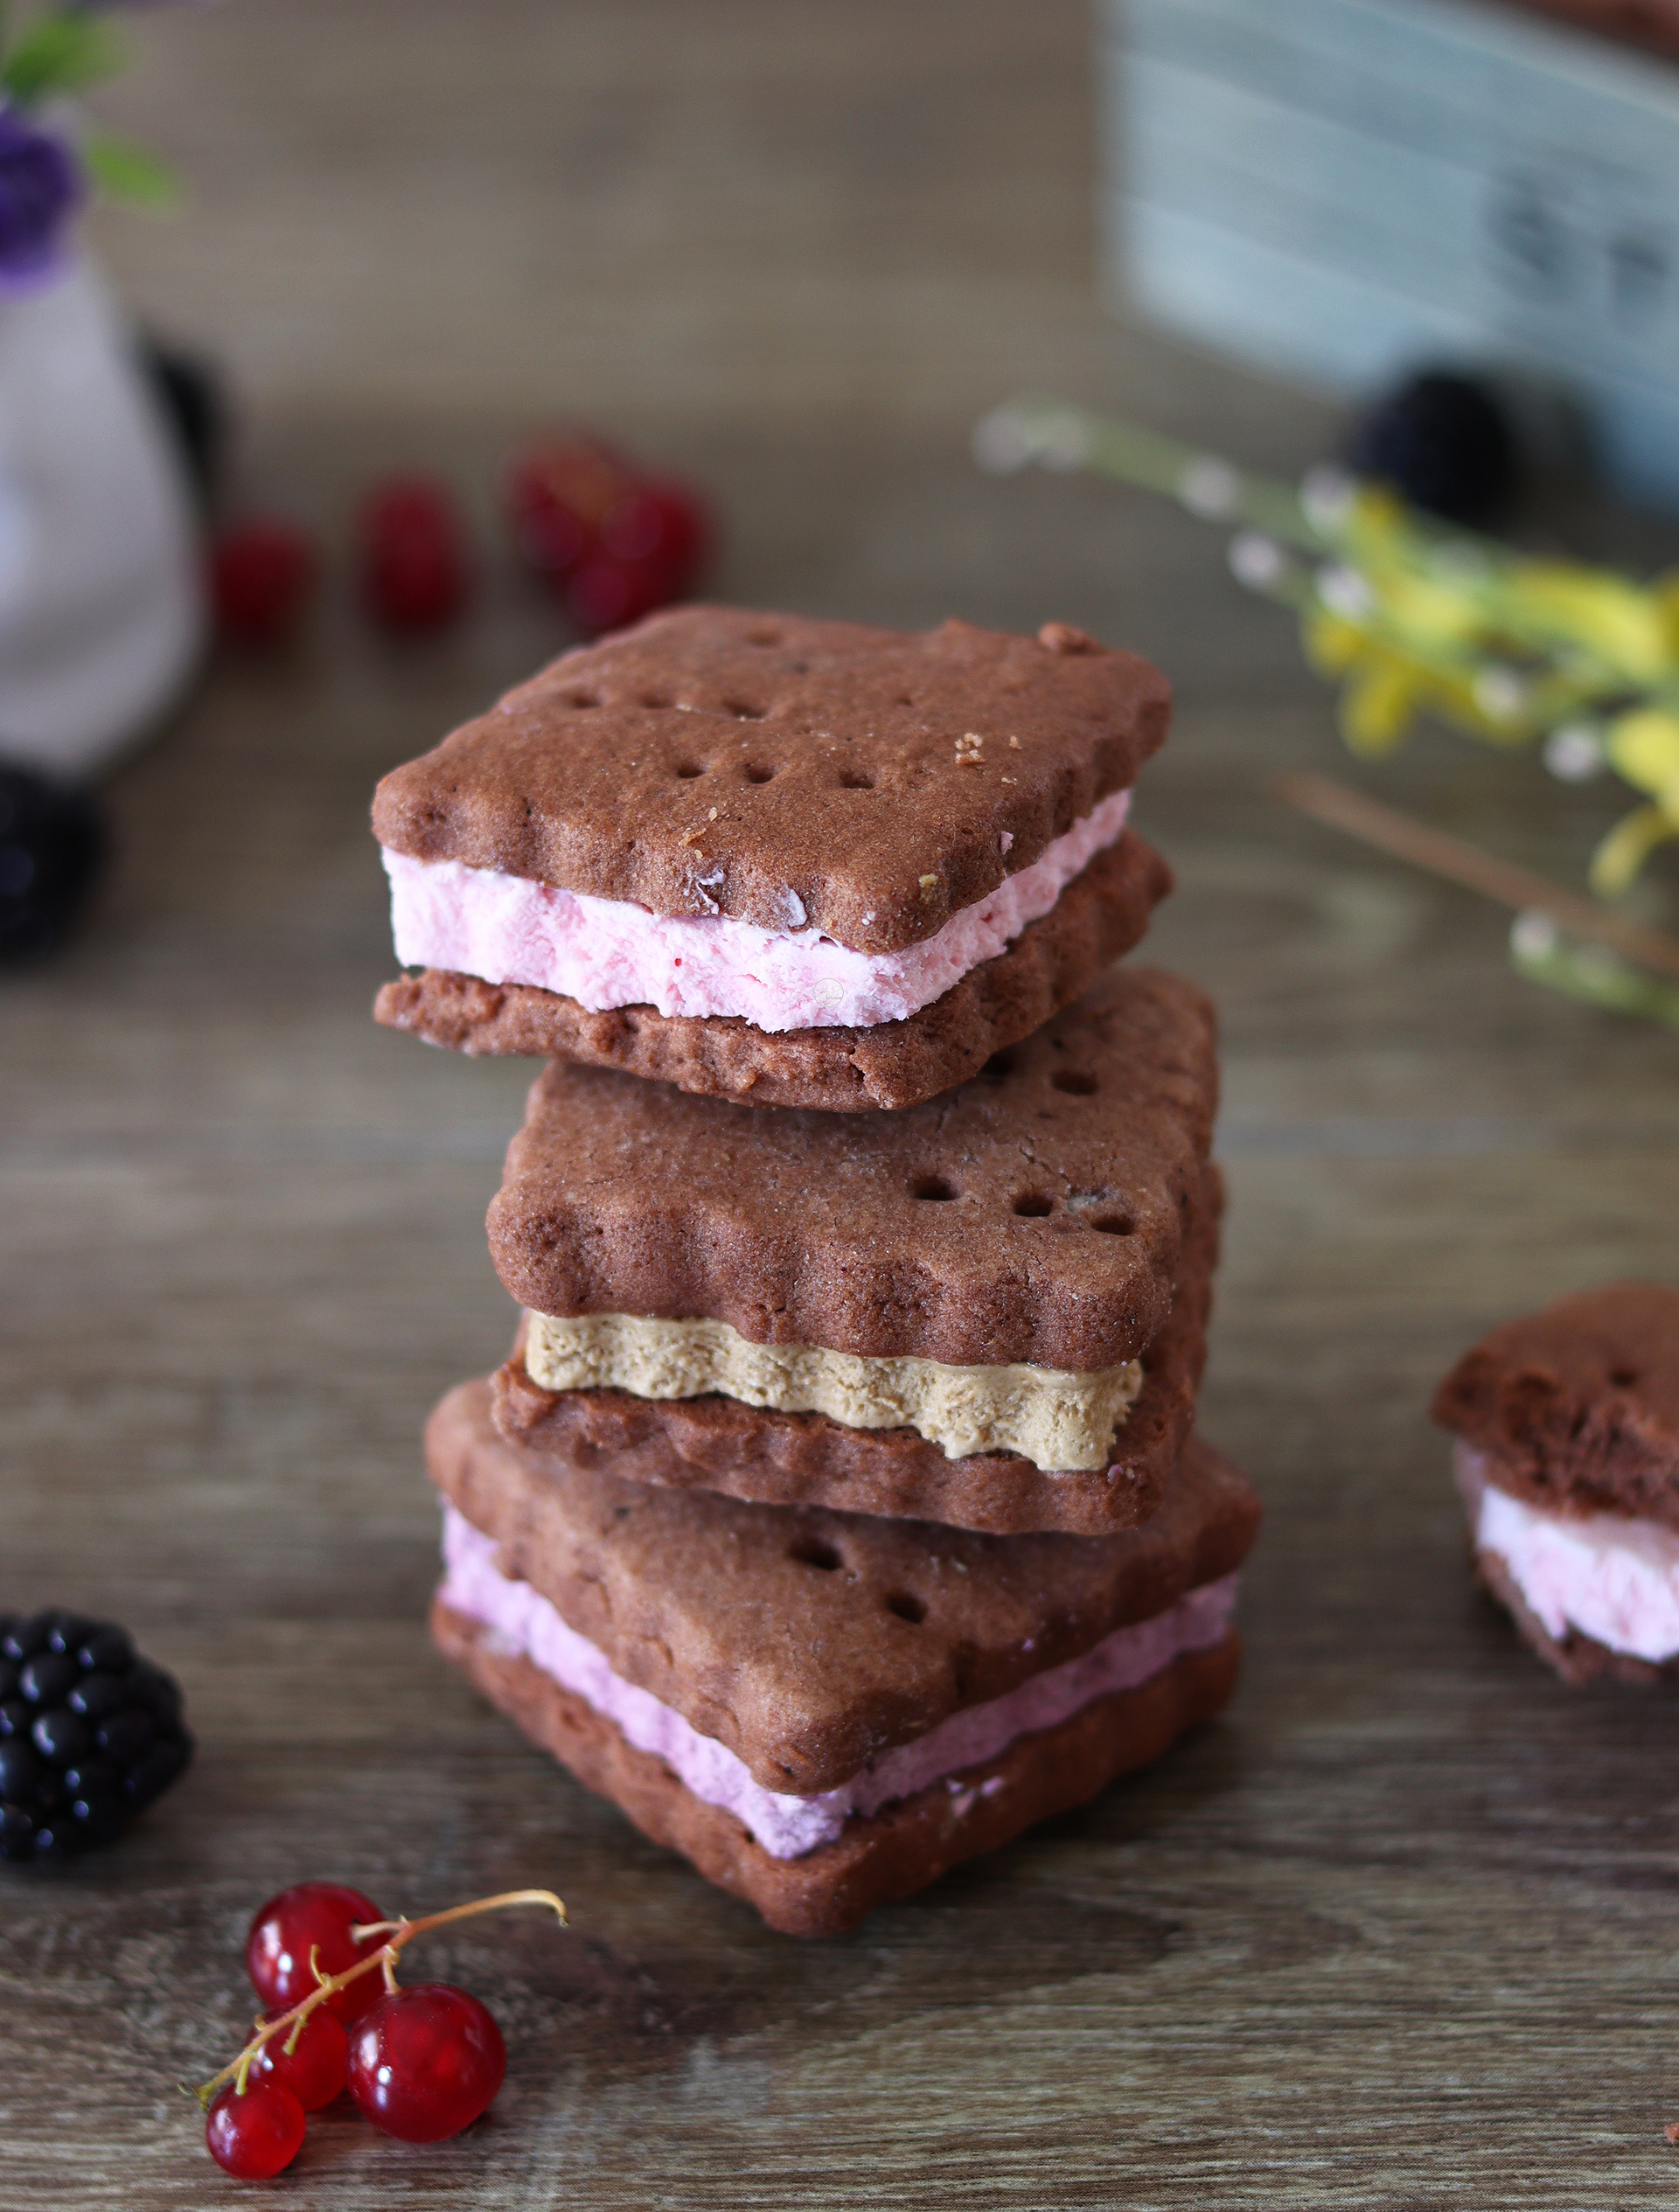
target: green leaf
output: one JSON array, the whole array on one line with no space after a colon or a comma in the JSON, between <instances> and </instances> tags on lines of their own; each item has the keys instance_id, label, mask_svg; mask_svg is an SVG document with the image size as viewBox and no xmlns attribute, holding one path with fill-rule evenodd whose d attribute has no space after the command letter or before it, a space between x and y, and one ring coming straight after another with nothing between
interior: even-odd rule
<instances>
[{"instance_id":1,"label":"green leaf","mask_svg":"<svg viewBox=\"0 0 1679 2212\"><path fill-rule=\"evenodd\" d=\"M103 18L80 12L45 14L29 24L0 66L0 90L19 107L29 107L80 90L119 72L122 60L121 43Z\"/></svg>"},{"instance_id":2,"label":"green leaf","mask_svg":"<svg viewBox=\"0 0 1679 2212\"><path fill-rule=\"evenodd\" d=\"M165 209L179 198L177 179L170 169L143 149L103 135L84 141L80 150L85 166L96 188L112 198L143 206Z\"/></svg>"}]
</instances>

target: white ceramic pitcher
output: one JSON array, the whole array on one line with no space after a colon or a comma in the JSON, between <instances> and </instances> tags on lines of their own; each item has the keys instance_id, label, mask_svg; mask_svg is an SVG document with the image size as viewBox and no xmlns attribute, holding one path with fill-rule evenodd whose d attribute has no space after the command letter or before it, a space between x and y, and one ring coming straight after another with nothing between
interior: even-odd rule
<instances>
[{"instance_id":1,"label":"white ceramic pitcher","mask_svg":"<svg viewBox=\"0 0 1679 2212\"><path fill-rule=\"evenodd\" d=\"M35 289L0 300L0 758L72 778L89 775L153 723L179 692L200 650L206 625L195 527L182 470L115 310L91 267L78 258Z\"/></svg>"}]
</instances>

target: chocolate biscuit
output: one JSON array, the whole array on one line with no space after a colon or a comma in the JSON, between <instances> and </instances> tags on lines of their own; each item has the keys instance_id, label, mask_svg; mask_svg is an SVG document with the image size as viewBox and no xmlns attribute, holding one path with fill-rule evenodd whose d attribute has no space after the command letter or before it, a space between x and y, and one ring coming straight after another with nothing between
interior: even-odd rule
<instances>
[{"instance_id":1,"label":"chocolate biscuit","mask_svg":"<svg viewBox=\"0 0 1679 2212\"><path fill-rule=\"evenodd\" d=\"M1210 1161L1187 1220L1179 1273L1168 1319L1142 1354L1143 1389L1115 1436L1112 1458L1104 1471L1046 1473L1017 1452L985 1452L954 1460L913 1429L850 1429L820 1414L792 1414L753 1407L715 1393L687 1400L644 1400L617 1389L548 1391L532 1381L519 1346L494 1379L496 1424L504 1436L582 1470L604 1465L636 1480L678 1488L701 1488L773 1506L819 1505L851 1513L911 1518L1000 1534L1052 1530L1079 1536L1104 1535L1137 1526L1156 1512L1195 1419L1195 1396L1206 1360L1206 1327L1217 1253L1223 1181Z\"/></svg>"},{"instance_id":2,"label":"chocolate biscuit","mask_svg":"<svg viewBox=\"0 0 1679 2212\"><path fill-rule=\"evenodd\" d=\"M1572 1296L1494 1330L1462 1357L1440 1385L1432 1406L1432 1418L1494 1462L1496 1486L1544 1509L1578 1513L1606 1513L1652 1520L1679 1529L1679 1292L1648 1284L1620 1283Z\"/></svg>"},{"instance_id":3,"label":"chocolate biscuit","mask_svg":"<svg viewBox=\"0 0 1679 2212\"><path fill-rule=\"evenodd\" d=\"M767 1790L811 1796L844 1784L881 1753L923 1736L958 1711L1002 1697L1035 1676L1086 1653L1115 1631L1157 1617L1192 1589L1234 1572L1252 1543L1260 1510L1250 1485L1230 1461L1192 1437L1161 1508L1143 1528L1106 1538L984 1535L917 1522L744 1504L711 1492L659 1490L601 1468L587 1471L507 1444L491 1425L487 1382L456 1388L434 1411L425 1437L428 1473L447 1500L497 1547L499 1572L532 1587L603 1654L614 1673L680 1714L699 1733L725 1744Z\"/></svg>"},{"instance_id":4,"label":"chocolate biscuit","mask_svg":"<svg viewBox=\"0 0 1679 2212\"><path fill-rule=\"evenodd\" d=\"M522 1656L508 1655L479 1624L439 1603L434 1605L431 1630L439 1646L486 1697L590 1789L613 1800L645 1836L685 1855L708 1881L750 1902L771 1928L806 1937L841 1935L880 1905L909 1896L968 1858L999 1847L1035 1823L1088 1801L1119 1775L1154 1761L1187 1729L1217 1715L1235 1689L1239 1642L1233 1632L1215 1646L1187 1653L1139 1687L1095 1700L1057 1727L1019 1737L998 1756L847 1825L838 1839L794 1860L772 1857L736 1819L689 1792L659 1758L634 1749L615 1726Z\"/></svg>"},{"instance_id":5,"label":"chocolate biscuit","mask_svg":"<svg viewBox=\"0 0 1679 2212\"><path fill-rule=\"evenodd\" d=\"M788 1108L752 1112L604 1070L552 1064L535 1083L487 1221L491 1259L519 1303L542 1312L718 1318L758 1343L805 1345L865 1356L913 1356L965 1366L1026 1363L1078 1372L1123 1365L1146 1350L1170 1313L1188 1215L1210 1144L1216 1089L1214 1011L1195 986L1158 970L1124 966L960 1089L898 1114L844 1117Z\"/></svg>"},{"instance_id":6,"label":"chocolate biscuit","mask_svg":"<svg viewBox=\"0 0 1679 2212\"><path fill-rule=\"evenodd\" d=\"M919 635L722 608L685 608L565 656L428 754L385 776L373 800L373 826L381 844L421 860L453 860L675 915L725 915L780 932L808 926L866 954L898 951L934 936L955 913L985 897L1134 776L1167 734L1170 690L1147 664L1053 623L1031 640L953 622Z\"/></svg>"},{"instance_id":7,"label":"chocolate biscuit","mask_svg":"<svg viewBox=\"0 0 1679 2212\"><path fill-rule=\"evenodd\" d=\"M1129 830L1065 887L1055 906L993 958L970 970L941 997L908 1019L867 1026L838 1026L769 1033L738 1017L665 1017L646 1005L591 1012L571 998L528 985L499 984L435 968L387 983L374 1002L377 1020L467 1054L526 1055L566 1060L673 1083L685 1091L751 1103L840 1111L904 1109L937 1096L974 1075L995 1053L1022 1040L1090 986L1104 968L1140 940L1154 904L1172 888L1167 864Z\"/></svg>"},{"instance_id":8,"label":"chocolate biscuit","mask_svg":"<svg viewBox=\"0 0 1679 2212\"><path fill-rule=\"evenodd\" d=\"M1569 1686L1580 1688L1598 1680L1613 1680L1640 1687L1653 1686L1665 1673L1679 1673L1679 1657L1660 1666L1606 1646L1570 1624L1560 1637L1554 1637L1532 1610L1503 1560L1489 1548L1473 1550L1475 1575L1489 1596L1509 1614L1522 1639Z\"/></svg>"}]
</instances>

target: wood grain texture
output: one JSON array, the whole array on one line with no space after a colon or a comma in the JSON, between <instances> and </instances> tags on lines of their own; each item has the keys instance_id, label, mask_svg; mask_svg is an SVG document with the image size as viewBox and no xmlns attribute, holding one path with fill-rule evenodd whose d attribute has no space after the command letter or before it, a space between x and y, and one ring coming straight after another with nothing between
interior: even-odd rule
<instances>
[{"instance_id":1,"label":"wood grain texture","mask_svg":"<svg viewBox=\"0 0 1679 2212\"><path fill-rule=\"evenodd\" d=\"M420 1471L419 1427L441 1390L505 1352L511 1310L489 1267L482 1222L530 1070L430 1052L367 1019L388 962L381 880L365 815L373 782L564 642L555 621L498 569L458 636L409 654L383 650L331 606L295 662L219 667L177 724L112 786L122 854L88 932L55 967L0 984L1 1604L55 1597L118 1614L184 1679L202 1751L196 1770L119 1851L52 1877L0 1868L0 2200L14 2212L184 2212L232 2201L174 2084L220 2061L249 2015L238 1958L247 1913L286 1881L337 1875L414 1912L500 1887L552 1883L573 1906L574 1932L479 1922L431 1944L415 1968L479 1990L508 2033L507 2087L468 2137L418 2152L329 2116L268 2200L311 2211L890 2208L1634 2208L1671 2204L1679 2173L1661 2123L1679 2111L1671 1893L1679 1862L1676 1693L1564 1692L1473 1589L1430 1390L1457 1353L1498 1318L1611 1274L1676 1280L1675 1042L1513 979L1501 914L1271 805L1273 774L1324 769L1558 880L1574 880L1619 798L1434 737L1378 770L1349 770L1286 622L1228 581L1216 534L1146 500L1069 478L981 479L965 458L968 415L1023 372L1199 432L1256 465L1302 466L1334 434L1321 412L1105 325L1087 289L1084 16L1075 5L550 4L510 0L469 20L437 0L297 1L143 19L144 68L104 109L179 155L199 202L175 231L105 230L136 297L234 355L254 397L243 468L252 490L331 524L375 465L435 466L480 499L522 426L545 408L592 410L718 489L730 521L721 593L869 621L1074 622L1156 658L1178 685L1178 732L1142 785L1138 822L1180 875L1148 943L1222 1004L1230 1207L1204 1426L1252 1472L1269 1508L1243 1606L1246 1676L1229 1714L1157 1767L828 1946L779 1939L534 1755L428 1648L436 1523ZM1641 542L1588 516L1584 548Z\"/></svg>"}]
</instances>

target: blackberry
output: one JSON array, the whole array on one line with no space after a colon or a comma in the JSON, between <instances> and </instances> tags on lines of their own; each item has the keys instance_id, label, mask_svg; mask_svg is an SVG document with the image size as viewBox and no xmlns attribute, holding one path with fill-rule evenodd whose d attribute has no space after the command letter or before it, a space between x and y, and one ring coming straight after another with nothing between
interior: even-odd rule
<instances>
[{"instance_id":1,"label":"blackberry","mask_svg":"<svg viewBox=\"0 0 1679 2212\"><path fill-rule=\"evenodd\" d=\"M0 964L37 959L51 951L73 922L105 854L106 840L101 817L93 800L80 790L53 783L28 769L0 762Z\"/></svg>"},{"instance_id":2,"label":"blackberry","mask_svg":"<svg viewBox=\"0 0 1679 2212\"><path fill-rule=\"evenodd\" d=\"M122 1628L54 1609L28 1617L0 1614L0 1857L9 1860L60 1859L112 1839L186 1769L194 1741L183 1723L180 1692L172 1677L140 1656Z\"/></svg>"},{"instance_id":3,"label":"blackberry","mask_svg":"<svg viewBox=\"0 0 1679 2212\"><path fill-rule=\"evenodd\" d=\"M1356 426L1347 449L1348 462L1355 473L1386 482L1412 505L1467 526L1489 521L1509 504L1516 490L1519 470L1516 442L1501 404L1482 382L1446 369L1417 372L1379 400Z\"/></svg>"}]
</instances>

